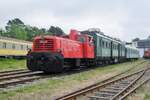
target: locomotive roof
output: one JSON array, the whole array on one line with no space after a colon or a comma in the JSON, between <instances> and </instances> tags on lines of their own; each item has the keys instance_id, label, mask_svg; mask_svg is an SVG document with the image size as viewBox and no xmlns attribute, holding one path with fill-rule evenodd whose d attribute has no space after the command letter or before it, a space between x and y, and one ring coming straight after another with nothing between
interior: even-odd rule
<instances>
[{"instance_id":1,"label":"locomotive roof","mask_svg":"<svg viewBox=\"0 0 150 100\"><path fill-rule=\"evenodd\" d=\"M55 37L56 38L58 36L46 35L40 35L38 36L37 36L33 39L41 39L42 37L45 38L50 38Z\"/></svg>"}]
</instances>

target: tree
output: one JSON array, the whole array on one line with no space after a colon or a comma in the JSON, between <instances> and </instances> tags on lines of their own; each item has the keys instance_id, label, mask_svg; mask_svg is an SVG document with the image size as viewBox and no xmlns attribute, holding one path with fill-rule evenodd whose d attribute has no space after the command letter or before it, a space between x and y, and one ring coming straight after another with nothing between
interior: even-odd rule
<instances>
[{"instance_id":1,"label":"tree","mask_svg":"<svg viewBox=\"0 0 150 100\"><path fill-rule=\"evenodd\" d=\"M2 29L0 29L0 36L8 36L4 33L6 32Z\"/></svg>"},{"instance_id":2,"label":"tree","mask_svg":"<svg viewBox=\"0 0 150 100\"><path fill-rule=\"evenodd\" d=\"M51 33L54 35L58 35L59 36L64 34L63 30L61 28L57 27L51 26L48 31L48 33L52 34Z\"/></svg>"},{"instance_id":3,"label":"tree","mask_svg":"<svg viewBox=\"0 0 150 100\"><path fill-rule=\"evenodd\" d=\"M23 21L22 22L19 18L15 18L13 19L8 21L6 27L5 25L5 30L7 31L2 30L1 28L0 31L0 35L3 36L14 38L25 40L31 41L33 37L37 36L38 35L44 34L45 35L57 35L59 36L64 34L63 30L61 28L53 26L50 27L49 30L48 30L44 28L40 28L28 25L25 25Z\"/></svg>"},{"instance_id":4,"label":"tree","mask_svg":"<svg viewBox=\"0 0 150 100\"><path fill-rule=\"evenodd\" d=\"M24 25L24 23L18 18L14 18L16 19L10 20L8 21L7 25L13 25L11 24L20 25Z\"/></svg>"},{"instance_id":5,"label":"tree","mask_svg":"<svg viewBox=\"0 0 150 100\"><path fill-rule=\"evenodd\" d=\"M5 26L6 30L6 33L8 37L10 37L20 39L26 40L27 38L27 32L25 30L25 25L24 24L20 19L16 18L12 20L9 20L6 27Z\"/></svg>"},{"instance_id":6,"label":"tree","mask_svg":"<svg viewBox=\"0 0 150 100\"><path fill-rule=\"evenodd\" d=\"M27 33L27 40L30 40L28 41L32 40L32 38L38 35L43 34L43 33L45 30L44 29L42 30L36 27L28 26L26 26L26 29L25 29Z\"/></svg>"},{"instance_id":7,"label":"tree","mask_svg":"<svg viewBox=\"0 0 150 100\"><path fill-rule=\"evenodd\" d=\"M136 38L131 41L135 42L141 40L138 38Z\"/></svg>"},{"instance_id":8,"label":"tree","mask_svg":"<svg viewBox=\"0 0 150 100\"><path fill-rule=\"evenodd\" d=\"M44 28L41 28L40 30L41 34L46 34L47 32L48 31Z\"/></svg>"}]
</instances>

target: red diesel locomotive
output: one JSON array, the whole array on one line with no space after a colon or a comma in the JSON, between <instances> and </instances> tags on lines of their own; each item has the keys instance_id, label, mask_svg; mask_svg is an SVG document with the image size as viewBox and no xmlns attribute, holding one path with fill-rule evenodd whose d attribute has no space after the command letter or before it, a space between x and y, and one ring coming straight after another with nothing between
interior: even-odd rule
<instances>
[{"instance_id":1,"label":"red diesel locomotive","mask_svg":"<svg viewBox=\"0 0 150 100\"><path fill-rule=\"evenodd\" d=\"M93 37L89 35L85 34L81 34L77 31L75 30L71 30L69 35L65 36L57 37L59 36L39 36L35 37L33 41L33 45L32 50L28 52L27 57L27 66L29 70L36 71L41 70L45 72L61 72L64 68L69 66L73 67L77 67L81 65L81 64L86 65L91 65L93 64L94 54L94 50Z\"/></svg>"}]
</instances>

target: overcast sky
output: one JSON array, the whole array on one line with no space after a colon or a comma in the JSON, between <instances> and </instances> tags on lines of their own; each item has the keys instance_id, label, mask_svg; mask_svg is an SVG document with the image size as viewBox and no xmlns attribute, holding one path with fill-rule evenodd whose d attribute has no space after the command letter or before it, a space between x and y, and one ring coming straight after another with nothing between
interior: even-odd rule
<instances>
[{"instance_id":1,"label":"overcast sky","mask_svg":"<svg viewBox=\"0 0 150 100\"><path fill-rule=\"evenodd\" d=\"M15 18L20 18L25 24L40 27L48 28L52 25L61 27L66 33L68 33L70 29L87 30L85 29L91 28L95 28L93 27L99 28L106 34L115 37L117 37L123 40L129 41L134 38L138 37L143 38L147 38L150 33L150 0L0 0L0 27L4 27L6 24L8 20Z\"/></svg>"}]
</instances>

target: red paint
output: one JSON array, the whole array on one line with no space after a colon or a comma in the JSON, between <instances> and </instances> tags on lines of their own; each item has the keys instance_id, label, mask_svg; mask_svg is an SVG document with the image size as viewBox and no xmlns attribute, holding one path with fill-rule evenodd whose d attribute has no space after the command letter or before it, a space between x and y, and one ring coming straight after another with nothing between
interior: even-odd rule
<instances>
[{"instance_id":1,"label":"red paint","mask_svg":"<svg viewBox=\"0 0 150 100\"><path fill-rule=\"evenodd\" d=\"M150 58L150 49L149 49L145 51L144 52L144 57L149 58Z\"/></svg>"},{"instance_id":2,"label":"red paint","mask_svg":"<svg viewBox=\"0 0 150 100\"><path fill-rule=\"evenodd\" d=\"M80 35L80 33L79 32L75 30L71 30L70 34L67 36L57 37L59 36L38 36L34 38L32 52L44 52L61 53L64 57L65 58L94 58L94 46L92 37L89 37L89 36L85 34L86 35ZM81 37L83 40L85 41L81 41Z\"/></svg>"}]
</instances>

